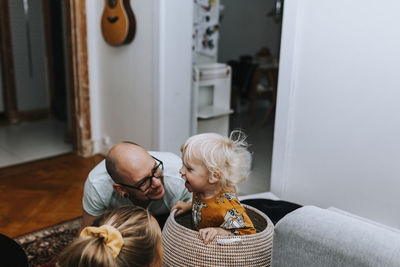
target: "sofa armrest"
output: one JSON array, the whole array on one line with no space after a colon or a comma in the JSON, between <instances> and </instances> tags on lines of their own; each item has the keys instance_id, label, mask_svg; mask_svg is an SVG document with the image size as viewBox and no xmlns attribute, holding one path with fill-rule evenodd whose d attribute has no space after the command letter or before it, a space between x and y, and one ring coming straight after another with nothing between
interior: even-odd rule
<instances>
[{"instance_id":1,"label":"sofa armrest","mask_svg":"<svg viewBox=\"0 0 400 267\"><path fill-rule=\"evenodd\" d=\"M399 266L400 258L400 234L396 232L362 220L336 212L311 206L305 206L294 211L283 218L276 224L275 228L273 245L272 262L272 267L287 266L319 266Z\"/></svg>"}]
</instances>

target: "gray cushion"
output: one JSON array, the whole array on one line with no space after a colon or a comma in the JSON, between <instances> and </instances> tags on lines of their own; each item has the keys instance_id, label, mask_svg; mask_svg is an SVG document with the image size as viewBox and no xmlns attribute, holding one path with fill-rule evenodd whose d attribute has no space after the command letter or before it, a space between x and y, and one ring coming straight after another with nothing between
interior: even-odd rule
<instances>
[{"instance_id":1,"label":"gray cushion","mask_svg":"<svg viewBox=\"0 0 400 267\"><path fill-rule=\"evenodd\" d=\"M361 220L355 216L349 216L344 213L337 212L312 206L304 206L287 215L276 224L274 235L272 258L272 267L289 266L305 266L309 267L316 266L400 266L400 233L387 227L382 227L364 220Z\"/></svg>"}]
</instances>

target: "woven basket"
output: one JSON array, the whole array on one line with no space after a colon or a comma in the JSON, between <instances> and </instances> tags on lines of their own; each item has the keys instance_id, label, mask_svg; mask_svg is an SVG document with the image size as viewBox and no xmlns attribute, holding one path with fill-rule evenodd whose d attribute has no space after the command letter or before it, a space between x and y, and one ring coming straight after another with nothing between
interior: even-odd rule
<instances>
[{"instance_id":1,"label":"woven basket","mask_svg":"<svg viewBox=\"0 0 400 267\"><path fill-rule=\"evenodd\" d=\"M270 266L272 247L272 242L274 227L270 219L265 214L254 208L243 204L248 215L252 221L258 233L249 235L222 237L218 236L210 243L205 245L199 237L198 231L192 230L191 221L191 214L189 213L175 217L175 212L171 213L162 231L162 242L164 250L163 266L169 266L173 267L178 266L208 266Z\"/></svg>"}]
</instances>

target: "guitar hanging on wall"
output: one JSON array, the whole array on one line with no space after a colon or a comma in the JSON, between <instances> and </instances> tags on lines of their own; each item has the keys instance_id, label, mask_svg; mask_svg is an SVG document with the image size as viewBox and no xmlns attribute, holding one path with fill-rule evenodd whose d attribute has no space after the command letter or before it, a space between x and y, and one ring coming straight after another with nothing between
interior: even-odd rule
<instances>
[{"instance_id":1,"label":"guitar hanging on wall","mask_svg":"<svg viewBox=\"0 0 400 267\"><path fill-rule=\"evenodd\" d=\"M115 46L126 44L130 43L133 39L135 35L136 29L136 21L132 9L130 5L130 0L105 0L105 7L102 15L101 24L101 28L104 40L109 44Z\"/></svg>"}]
</instances>

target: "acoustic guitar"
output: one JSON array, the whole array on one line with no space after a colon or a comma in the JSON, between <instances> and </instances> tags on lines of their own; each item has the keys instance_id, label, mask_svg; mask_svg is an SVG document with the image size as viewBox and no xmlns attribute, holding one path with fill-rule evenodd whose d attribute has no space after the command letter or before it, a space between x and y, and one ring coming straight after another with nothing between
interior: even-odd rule
<instances>
[{"instance_id":1,"label":"acoustic guitar","mask_svg":"<svg viewBox=\"0 0 400 267\"><path fill-rule=\"evenodd\" d=\"M115 46L126 44L130 43L133 39L135 35L136 29L136 22L134 14L130 5L130 0L105 0L105 7L102 16L101 23L101 27L104 40L109 44Z\"/></svg>"}]
</instances>

